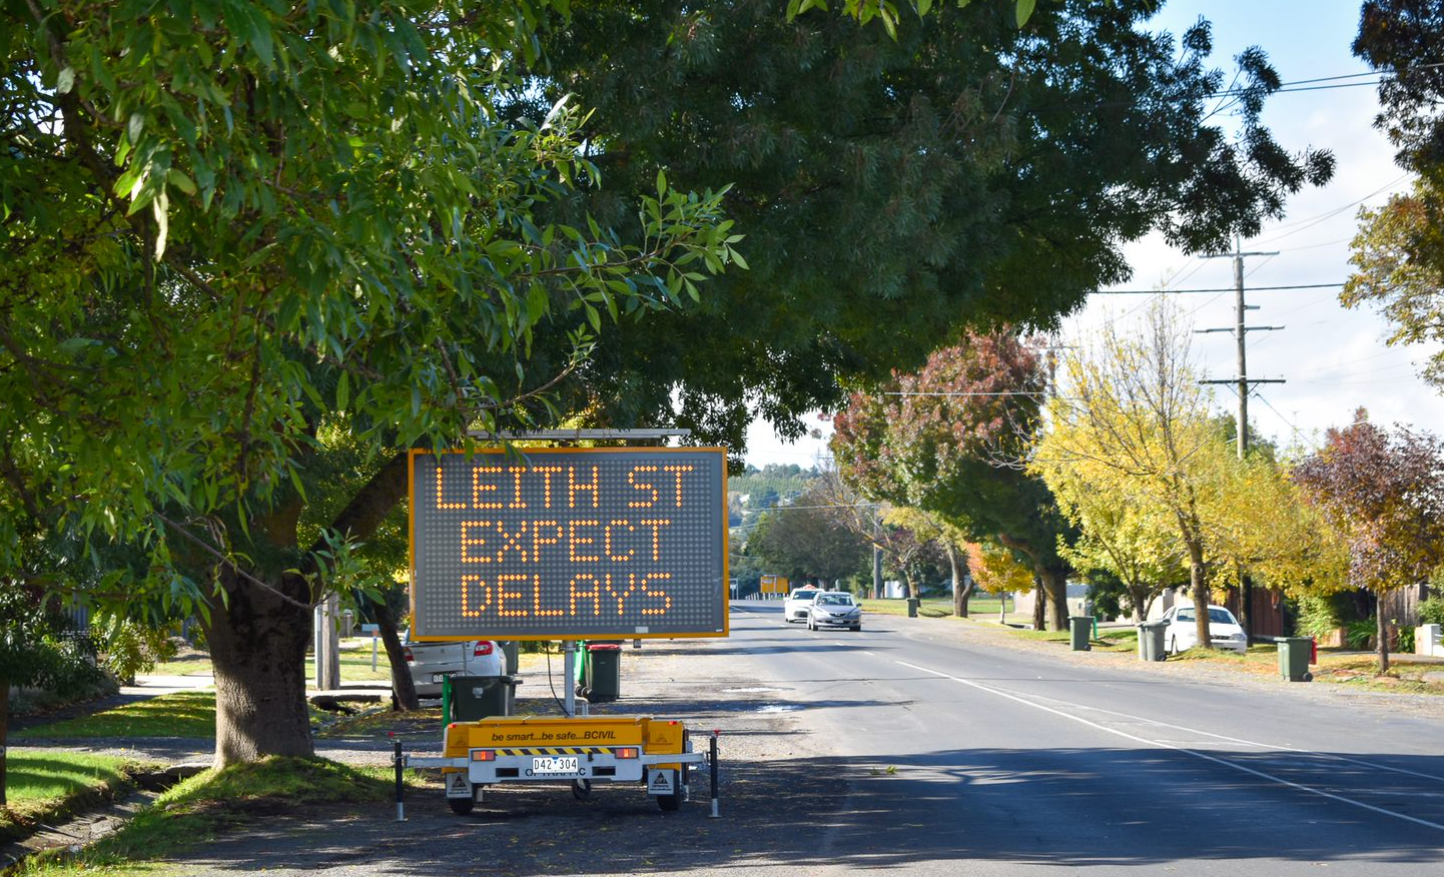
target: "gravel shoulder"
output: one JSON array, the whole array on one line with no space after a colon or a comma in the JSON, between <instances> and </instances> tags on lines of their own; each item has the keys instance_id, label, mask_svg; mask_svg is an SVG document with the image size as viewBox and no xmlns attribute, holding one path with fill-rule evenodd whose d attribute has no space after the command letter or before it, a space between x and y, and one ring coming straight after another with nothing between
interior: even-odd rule
<instances>
[{"instance_id":1,"label":"gravel shoulder","mask_svg":"<svg viewBox=\"0 0 1444 877\"><path fill-rule=\"evenodd\" d=\"M682 719L699 739L714 729L720 731L720 819L711 819L706 771L692 776L692 799L677 813L663 813L641 788L597 786L588 802L575 801L566 785L495 787L469 817L451 814L435 777L425 778L425 791L408 796L406 823L395 822L393 807L321 807L256 820L166 863L177 872L206 876L248 873L350 875L472 873L518 877L565 874L710 873L721 868L742 868L750 875L782 869L792 875L834 870L819 854L818 832L798 825L817 826L829 809L845 799L850 777L837 765L818 766L820 744L774 696L777 690L755 681L723 640L718 644L654 644L624 653L624 701L592 707L594 713L620 713ZM318 739L321 754L389 758L390 743L383 730L371 727L364 736ZM544 671L529 676L517 713L558 714ZM435 750L440 722L411 720L405 726L408 752Z\"/></svg>"}]
</instances>

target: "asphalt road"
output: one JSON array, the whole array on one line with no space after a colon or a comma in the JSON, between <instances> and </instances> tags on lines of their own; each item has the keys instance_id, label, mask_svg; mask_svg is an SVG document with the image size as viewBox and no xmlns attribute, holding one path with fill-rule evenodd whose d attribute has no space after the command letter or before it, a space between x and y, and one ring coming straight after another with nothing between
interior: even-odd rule
<instances>
[{"instance_id":1,"label":"asphalt road","mask_svg":"<svg viewBox=\"0 0 1444 877\"><path fill-rule=\"evenodd\" d=\"M708 877L847 874L872 870L911 875L1229 875L1444 876L1444 704L1398 696L1349 696L1345 686L1287 685L1178 664L1142 665L1116 654L1073 654L972 625L869 615L864 632L812 632L782 623L779 603L734 603L731 638L649 643L642 652L624 651L624 700L598 710L683 718L694 732L722 728L722 819L709 819L705 779L694 779L693 801L666 815L636 788L603 788L582 804L560 787L506 786L493 790L470 817L451 815L437 787L413 794L405 824L391 821L389 807L319 807L251 821L175 857L175 873L223 877L257 872L328 877L486 873L489 877L554 877L562 874ZM522 713L551 710L543 677L529 680Z\"/></svg>"},{"instance_id":2,"label":"asphalt road","mask_svg":"<svg viewBox=\"0 0 1444 877\"><path fill-rule=\"evenodd\" d=\"M864 632L807 630L782 624L779 604L735 603L729 651L763 684L776 685L820 746L815 771L846 771L849 792L835 812L818 802L818 849L809 861L928 874L1013 875L1054 874L1061 867L1090 874L1259 875L1444 875L1444 723L1280 685L1234 685L1084 656L1000 648L994 634L927 636L919 623L872 615Z\"/></svg>"}]
</instances>

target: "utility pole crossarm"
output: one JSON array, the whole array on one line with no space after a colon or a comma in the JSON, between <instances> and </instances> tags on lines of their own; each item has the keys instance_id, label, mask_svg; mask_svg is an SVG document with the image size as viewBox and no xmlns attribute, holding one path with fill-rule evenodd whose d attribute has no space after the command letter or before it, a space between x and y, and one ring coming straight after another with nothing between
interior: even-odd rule
<instances>
[{"instance_id":1,"label":"utility pole crossarm","mask_svg":"<svg viewBox=\"0 0 1444 877\"><path fill-rule=\"evenodd\" d=\"M1229 258L1233 259L1235 302L1235 325L1231 327L1218 327L1194 331L1199 334L1229 332L1234 335L1236 343L1236 378L1203 380L1201 384L1233 384L1238 397L1236 444L1238 457L1242 459L1247 451L1247 401L1252 387L1261 384L1283 383L1284 379L1249 379L1247 373L1246 350L1247 333L1253 331L1280 331L1284 326L1246 326L1245 321L1246 312L1257 308L1246 303L1244 281L1244 258L1248 256L1278 256L1278 251L1241 251L1241 242L1236 235L1235 250L1231 253L1208 254L1205 258Z\"/></svg>"}]
</instances>

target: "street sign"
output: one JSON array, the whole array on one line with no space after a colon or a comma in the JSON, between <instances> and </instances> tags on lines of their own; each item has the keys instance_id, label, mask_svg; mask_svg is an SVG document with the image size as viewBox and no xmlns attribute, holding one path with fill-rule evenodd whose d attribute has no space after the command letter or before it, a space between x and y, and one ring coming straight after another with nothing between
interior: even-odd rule
<instances>
[{"instance_id":1,"label":"street sign","mask_svg":"<svg viewBox=\"0 0 1444 877\"><path fill-rule=\"evenodd\" d=\"M508 459L502 451L410 453L410 506L412 637L418 640L643 638L728 635L727 537L725 448L638 448L570 449L527 449Z\"/></svg>"}]
</instances>

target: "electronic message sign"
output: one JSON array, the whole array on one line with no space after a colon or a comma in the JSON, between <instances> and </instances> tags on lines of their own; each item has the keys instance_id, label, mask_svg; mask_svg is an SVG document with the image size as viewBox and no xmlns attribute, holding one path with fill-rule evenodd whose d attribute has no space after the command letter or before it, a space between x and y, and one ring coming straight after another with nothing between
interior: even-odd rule
<instances>
[{"instance_id":1,"label":"electronic message sign","mask_svg":"<svg viewBox=\"0 0 1444 877\"><path fill-rule=\"evenodd\" d=\"M409 455L412 637L421 640L630 638L728 635L727 537L725 448L557 449L527 449L509 458L501 451L434 453L414 451Z\"/></svg>"}]
</instances>

